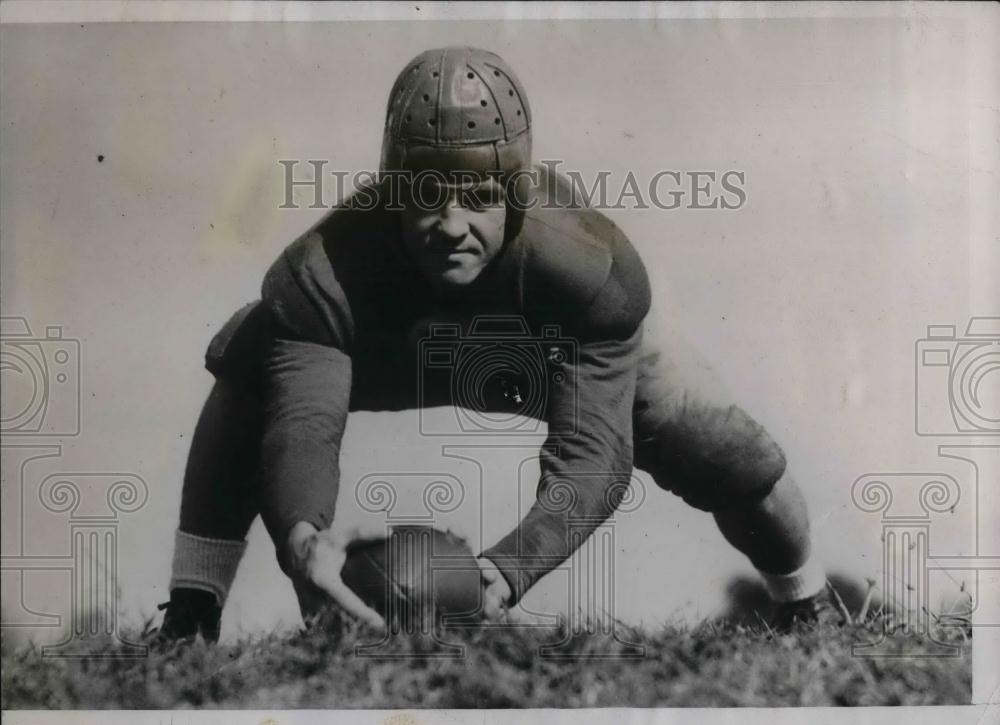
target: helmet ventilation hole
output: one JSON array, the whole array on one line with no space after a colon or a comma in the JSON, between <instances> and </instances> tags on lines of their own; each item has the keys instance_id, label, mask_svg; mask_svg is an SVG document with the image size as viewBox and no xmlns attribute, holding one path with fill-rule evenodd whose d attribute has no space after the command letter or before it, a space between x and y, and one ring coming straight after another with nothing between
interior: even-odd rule
<instances>
[{"instance_id":1,"label":"helmet ventilation hole","mask_svg":"<svg viewBox=\"0 0 1000 725\"><path fill-rule=\"evenodd\" d=\"M387 165L404 165L407 147L426 148L433 163L453 163L451 156L477 155L492 148L494 157L497 152L496 146L502 146L505 165L520 168L529 164L526 152L530 144L533 119L525 90L511 68L492 54L474 49L456 49L445 48L425 52L413 60L397 78L390 93L383 137L382 162Z\"/></svg>"}]
</instances>

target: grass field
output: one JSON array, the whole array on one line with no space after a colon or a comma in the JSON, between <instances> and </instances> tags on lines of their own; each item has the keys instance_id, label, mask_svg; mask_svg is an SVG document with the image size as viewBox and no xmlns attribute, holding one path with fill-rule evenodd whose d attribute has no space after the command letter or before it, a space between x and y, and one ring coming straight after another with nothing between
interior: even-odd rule
<instances>
[{"instance_id":1,"label":"grass field","mask_svg":"<svg viewBox=\"0 0 1000 725\"><path fill-rule=\"evenodd\" d=\"M355 647L372 641L373 634L350 625L301 632L290 637L267 636L211 648L200 643L136 660L114 659L64 660L41 657L37 649L3 650L3 708L214 708L237 709L315 708L503 708L516 707L891 705L968 704L971 685L970 641L965 633L952 627L935 636L962 646L960 657L926 657L933 644L918 637L888 634L887 648L896 657L862 658L852 656L851 644L876 639L883 628L878 620L862 625L801 629L793 634L777 635L763 625L749 626L728 622L704 623L692 628L666 626L656 632L619 629L622 637L643 647L642 658L624 658L631 650L604 634L566 638L564 629L447 631L445 639L460 646L460 656L449 656L449 647L425 639L397 636L372 657L358 657ZM559 658L540 655L540 647L555 644Z\"/></svg>"}]
</instances>

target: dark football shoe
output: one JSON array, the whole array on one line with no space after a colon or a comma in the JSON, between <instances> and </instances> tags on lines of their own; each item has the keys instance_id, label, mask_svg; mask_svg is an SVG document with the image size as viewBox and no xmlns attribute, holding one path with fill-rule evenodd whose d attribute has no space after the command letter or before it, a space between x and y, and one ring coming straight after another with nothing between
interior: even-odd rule
<instances>
[{"instance_id":1,"label":"dark football shoe","mask_svg":"<svg viewBox=\"0 0 1000 725\"><path fill-rule=\"evenodd\" d=\"M187 644L195 642L200 634L206 643L213 644L218 641L221 628L221 608L215 594L202 590L186 588L178 588L171 591L170 601L159 605L157 609L166 610L162 625L147 635L147 642L152 647L162 649L177 644Z\"/></svg>"}]
</instances>

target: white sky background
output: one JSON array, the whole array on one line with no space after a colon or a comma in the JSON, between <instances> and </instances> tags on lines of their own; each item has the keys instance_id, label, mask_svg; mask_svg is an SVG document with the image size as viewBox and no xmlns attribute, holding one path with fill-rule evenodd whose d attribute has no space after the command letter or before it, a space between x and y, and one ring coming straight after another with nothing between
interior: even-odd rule
<instances>
[{"instance_id":1,"label":"white sky background","mask_svg":"<svg viewBox=\"0 0 1000 725\"><path fill-rule=\"evenodd\" d=\"M2 155L0 161L3 314L28 316L36 334L53 324L82 343L83 433L63 440L62 456L24 470L29 509L39 482L52 471L133 471L149 483L150 500L119 526L122 601L131 621L165 599L183 467L194 421L212 379L200 364L206 343L234 309L257 296L261 277L281 248L321 216L318 210L281 211L281 158L326 158L338 169L371 169L377 165L386 95L399 68L424 48L448 44L480 45L503 55L519 74L532 104L536 158L562 158L589 177L600 169L647 179L659 170L745 170L749 205L738 211L609 211L645 258L659 303L677 311L683 329L707 353L741 399L782 443L812 508L817 551L833 572L879 577L880 519L851 505L850 484L869 471L942 471L971 486L971 468L935 455L938 441L913 435L914 344L932 323L964 326L970 315L999 315L1000 302L974 246L979 231L970 222L978 176L997 166L975 147L976 92L970 88L966 22L883 19L850 20L468 23L4 25L0 30ZM691 620L718 612L727 580L753 571L721 538L710 520L643 478L647 495L641 510L618 519L617 616L627 621ZM341 513L357 513L353 484L370 472L452 471L472 488L474 466L442 459L439 442L419 438L416 414L365 414L352 417L343 449ZM226 613L224 636L298 621L294 598L258 525ZM445 523L478 540L480 503L488 513L481 534L488 545L516 523L515 455L484 455L485 487ZM932 548L939 554L972 554L972 500L966 495L953 514L934 518ZM28 554L52 554L67 550L65 517L34 511L23 528ZM66 582L55 575L32 575L25 587L26 602L37 611L65 612ZM528 604L559 607L558 576L529 594ZM21 473L4 464L4 509ZM4 554L15 535L4 510ZM935 579L935 597L955 588ZM4 611L13 604L5 575Z\"/></svg>"}]
</instances>

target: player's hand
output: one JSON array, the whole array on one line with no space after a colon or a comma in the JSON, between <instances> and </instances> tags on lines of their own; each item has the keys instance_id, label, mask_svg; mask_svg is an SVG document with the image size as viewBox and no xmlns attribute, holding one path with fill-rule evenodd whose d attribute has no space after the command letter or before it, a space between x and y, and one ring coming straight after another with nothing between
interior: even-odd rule
<instances>
[{"instance_id":1,"label":"player's hand","mask_svg":"<svg viewBox=\"0 0 1000 725\"><path fill-rule=\"evenodd\" d=\"M481 556L476 559L480 569L484 587L484 614L488 621L501 621L505 619L512 595L510 587L503 575L490 559Z\"/></svg>"},{"instance_id":2,"label":"player's hand","mask_svg":"<svg viewBox=\"0 0 1000 725\"><path fill-rule=\"evenodd\" d=\"M324 595L341 607L349 614L377 629L385 629L385 622L381 615L369 606L341 580L340 572L346 560L346 548L349 543L357 539L366 537L383 538L386 532L367 532L357 528L334 527L320 531L307 522L300 522L292 528L288 538L285 557L286 571L295 583L301 606L305 610L309 590Z\"/></svg>"}]
</instances>

